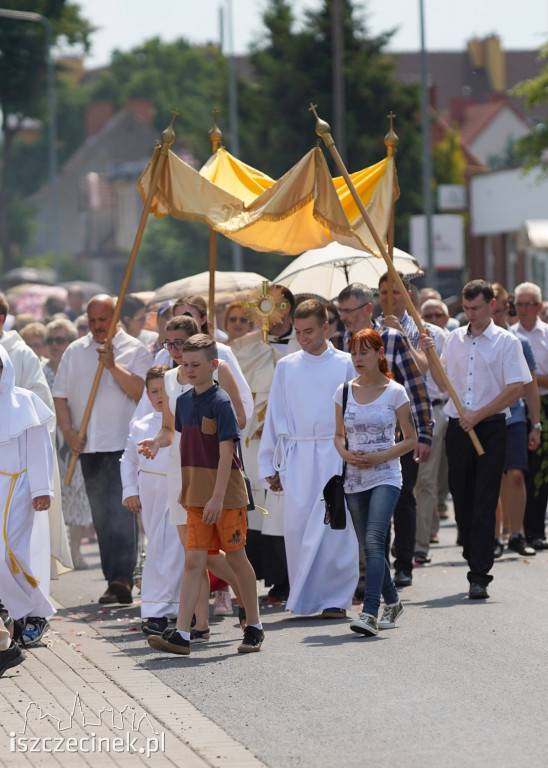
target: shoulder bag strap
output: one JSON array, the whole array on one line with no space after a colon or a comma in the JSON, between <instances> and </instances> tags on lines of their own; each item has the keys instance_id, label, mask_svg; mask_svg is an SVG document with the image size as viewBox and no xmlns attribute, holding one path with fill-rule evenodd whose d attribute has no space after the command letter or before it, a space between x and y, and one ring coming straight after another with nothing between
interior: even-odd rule
<instances>
[{"instance_id":1,"label":"shoulder bag strap","mask_svg":"<svg viewBox=\"0 0 548 768\"><path fill-rule=\"evenodd\" d=\"M344 416L347 404L348 396L348 390L349 386L348 382L345 382L343 388L342 410L343 418L343 426L344 424ZM342 478L343 483L344 483L346 472L346 462L343 461ZM346 430L345 432L345 448L348 449L348 442L346 436Z\"/></svg>"}]
</instances>

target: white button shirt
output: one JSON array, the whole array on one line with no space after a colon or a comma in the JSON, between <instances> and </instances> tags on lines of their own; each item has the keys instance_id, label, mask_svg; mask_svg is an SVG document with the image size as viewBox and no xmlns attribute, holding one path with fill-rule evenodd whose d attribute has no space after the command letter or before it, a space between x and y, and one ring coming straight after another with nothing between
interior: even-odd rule
<instances>
[{"instance_id":1,"label":"white button shirt","mask_svg":"<svg viewBox=\"0 0 548 768\"><path fill-rule=\"evenodd\" d=\"M523 353L521 344L515 335L497 326L492 321L480 336L472 336L468 326L459 328L449 334L444 343L441 359L450 380L465 410L477 410L487 405L510 384L519 382L528 383L532 378ZM460 418L454 402L450 398L443 410L450 418ZM499 411L509 417L511 411L507 408Z\"/></svg>"},{"instance_id":2,"label":"white button shirt","mask_svg":"<svg viewBox=\"0 0 548 768\"><path fill-rule=\"evenodd\" d=\"M124 450L129 432L129 426L136 404L118 385L109 371L105 368L102 374L86 433L87 439L83 453L108 452ZM86 336L71 343L63 354L53 386L53 396L67 399L73 426L77 431L82 422L89 395L98 365L98 355L97 350L100 346L89 332ZM145 380L146 373L153 363L152 355L139 341L122 330L118 330L112 341L116 365Z\"/></svg>"},{"instance_id":3,"label":"white button shirt","mask_svg":"<svg viewBox=\"0 0 548 768\"><path fill-rule=\"evenodd\" d=\"M537 365L536 372L541 375L548 375L548 325L537 318L536 323L530 331L526 329L519 323L513 328L525 337L531 344ZM540 395L548 394L548 388L539 386L539 391Z\"/></svg>"}]
</instances>

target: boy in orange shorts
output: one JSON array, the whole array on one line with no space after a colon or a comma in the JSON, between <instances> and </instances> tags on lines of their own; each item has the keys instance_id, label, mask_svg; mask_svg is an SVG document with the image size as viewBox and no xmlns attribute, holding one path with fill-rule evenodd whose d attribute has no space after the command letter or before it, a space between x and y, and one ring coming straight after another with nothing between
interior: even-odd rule
<instances>
[{"instance_id":1,"label":"boy in orange shorts","mask_svg":"<svg viewBox=\"0 0 548 768\"><path fill-rule=\"evenodd\" d=\"M259 616L255 573L245 554L247 493L236 450L236 442L241 438L237 420L229 396L213 380L212 375L218 364L216 342L206 334L197 334L186 341L183 348L183 370L193 388L179 396L176 406L175 429L181 432L182 487L180 502L187 510L186 556L176 628L167 630L160 636L151 636L148 640L150 646L156 650L185 655L190 654L190 629L193 612L197 601L208 552L222 549L236 576L247 618L243 641L238 647L238 653L259 652L265 636Z\"/></svg>"}]
</instances>

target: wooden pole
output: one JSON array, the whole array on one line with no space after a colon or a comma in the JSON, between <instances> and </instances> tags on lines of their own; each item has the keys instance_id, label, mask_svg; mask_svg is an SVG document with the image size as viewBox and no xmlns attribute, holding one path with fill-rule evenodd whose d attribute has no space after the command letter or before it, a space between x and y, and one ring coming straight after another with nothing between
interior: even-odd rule
<instances>
[{"instance_id":1,"label":"wooden pole","mask_svg":"<svg viewBox=\"0 0 548 768\"><path fill-rule=\"evenodd\" d=\"M330 152L354 199L364 219L387 266L388 271L403 297L408 311L413 318L420 332L425 334L426 330L397 271L394 266L379 235L376 230L339 154L330 132L330 127L325 121L320 120L315 110L315 105L311 105L310 109L316 115L316 132L323 140ZM431 364L435 365L443 379L446 389L454 403L460 416L464 416L464 410L433 346L427 353ZM472 428L468 433L478 454L483 455L484 451L474 430Z\"/></svg>"},{"instance_id":2,"label":"wooden pole","mask_svg":"<svg viewBox=\"0 0 548 768\"><path fill-rule=\"evenodd\" d=\"M388 116L389 122L389 131L385 137L384 141L387 148L387 157L395 157L399 140L393 128L393 120L396 116L391 110ZM395 208L395 202L393 198L391 206L391 212L387 236L388 252L391 261L393 262L394 234ZM389 272L387 284L388 293L387 314L393 314L393 281ZM394 158L393 174L396 179L395 159Z\"/></svg>"},{"instance_id":3,"label":"wooden pole","mask_svg":"<svg viewBox=\"0 0 548 768\"><path fill-rule=\"evenodd\" d=\"M175 139L173 125L175 118L178 113L174 110L170 126L161 133L161 145L156 148L153 158L153 172L149 192L144 207L132 249L107 334L107 341L111 341L115 334L122 306L136 260L156 190L157 184L170 148ZM92 385L81 425L78 432L79 437L85 437L95 399L104 367L103 363L99 362ZM70 485L78 456L72 455L65 479L65 486Z\"/></svg>"},{"instance_id":4,"label":"wooden pole","mask_svg":"<svg viewBox=\"0 0 548 768\"><path fill-rule=\"evenodd\" d=\"M209 284L208 307L208 324L212 337L214 333L215 323L215 283L217 233L210 228L209 247ZM217 119L218 111L215 107L212 112L214 122L213 126L208 133L210 141L211 155L216 154L222 139L222 133L218 126Z\"/></svg>"}]
</instances>

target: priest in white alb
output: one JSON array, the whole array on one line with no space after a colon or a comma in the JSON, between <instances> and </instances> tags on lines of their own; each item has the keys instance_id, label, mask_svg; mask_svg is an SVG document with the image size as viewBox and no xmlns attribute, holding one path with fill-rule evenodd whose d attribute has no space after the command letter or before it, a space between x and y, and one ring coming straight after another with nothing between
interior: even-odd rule
<instances>
[{"instance_id":1,"label":"priest in white alb","mask_svg":"<svg viewBox=\"0 0 548 768\"><path fill-rule=\"evenodd\" d=\"M332 530L324 521L323 488L331 476L341 472L341 461L334 446L335 418L330 403L338 386L355 375L349 354L337 350L327 341L328 321L325 306L314 298L301 303L295 310L294 327L301 351L288 355L277 363L270 393L258 458L259 478L274 490L281 486L285 492L284 532L290 587L287 610L300 614L321 613L323 618L344 618L351 604L358 577L358 545L353 525L349 523L344 530Z\"/></svg>"},{"instance_id":2,"label":"priest in white alb","mask_svg":"<svg viewBox=\"0 0 548 768\"><path fill-rule=\"evenodd\" d=\"M0 344L0 508L4 535L0 539L0 598L14 619L22 619L30 615L34 617L47 617L56 612L49 600L49 561L50 555L48 510L53 493L53 451L47 424L54 419L54 415L33 392L14 386L15 374L8 354Z\"/></svg>"}]
</instances>

